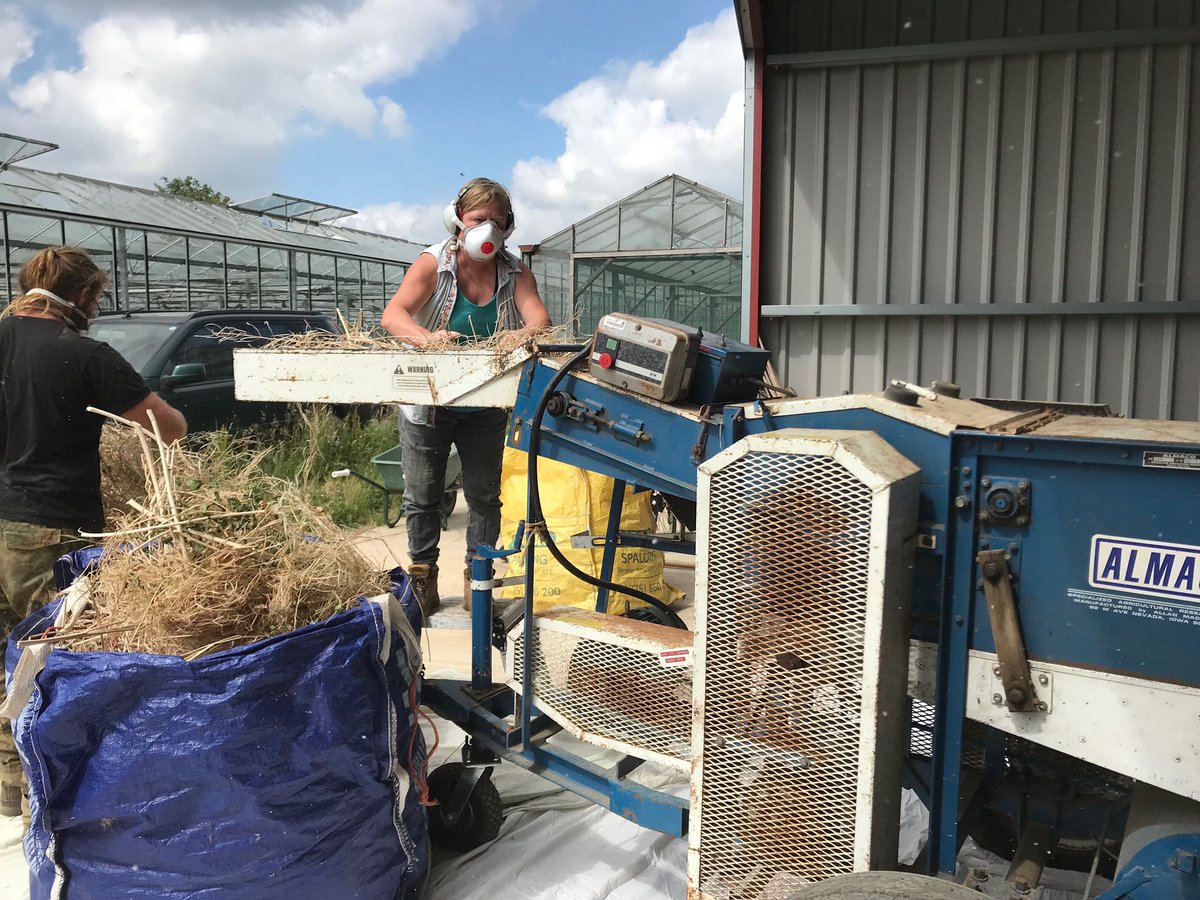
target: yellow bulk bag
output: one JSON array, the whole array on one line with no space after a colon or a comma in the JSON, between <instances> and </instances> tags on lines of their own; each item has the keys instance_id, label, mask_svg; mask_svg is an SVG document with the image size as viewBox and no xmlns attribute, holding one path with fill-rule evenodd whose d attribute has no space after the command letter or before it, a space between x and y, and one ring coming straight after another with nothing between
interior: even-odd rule
<instances>
[{"instance_id":1,"label":"yellow bulk bag","mask_svg":"<svg viewBox=\"0 0 1200 900\"><path fill-rule=\"evenodd\" d=\"M581 570L598 578L601 569L604 548L570 548L571 536L585 531L600 536L607 532L614 479L551 460L540 458L538 468L541 507L550 533L561 553ZM596 588L578 579L559 564L539 540L535 552L535 612L561 605L595 609ZM670 605L683 598L683 594L663 581L663 554L656 550L618 546L613 569L613 582L643 591ZM502 510L500 546L510 546L527 507L528 461L526 452L505 447L501 490ZM653 527L649 493L626 488L621 517L622 531L646 531ZM647 604L624 595L610 592L609 611L618 614ZM524 554L509 557L508 576L524 575ZM523 598L523 585L513 585L498 590L498 598Z\"/></svg>"}]
</instances>

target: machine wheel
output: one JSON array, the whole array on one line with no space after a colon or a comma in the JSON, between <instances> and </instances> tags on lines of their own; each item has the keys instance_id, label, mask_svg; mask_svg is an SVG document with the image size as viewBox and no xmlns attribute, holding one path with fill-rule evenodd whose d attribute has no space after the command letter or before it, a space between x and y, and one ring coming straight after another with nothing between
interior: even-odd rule
<instances>
[{"instance_id":1,"label":"machine wheel","mask_svg":"<svg viewBox=\"0 0 1200 900\"><path fill-rule=\"evenodd\" d=\"M955 900L982 897L978 892L952 882L913 873L887 872L860 872L840 876L807 886L789 896L786 900L907 900L911 898L929 898L933 900Z\"/></svg>"},{"instance_id":2,"label":"machine wheel","mask_svg":"<svg viewBox=\"0 0 1200 900\"><path fill-rule=\"evenodd\" d=\"M428 808L430 840L438 846L450 850L466 852L495 839L504 817L500 795L488 775L484 775L476 785L458 820L452 823L446 820L439 805ZM447 763L438 767L428 778L428 791L430 798L443 803L449 800L464 770L462 763Z\"/></svg>"},{"instance_id":3,"label":"machine wheel","mask_svg":"<svg viewBox=\"0 0 1200 900\"><path fill-rule=\"evenodd\" d=\"M445 530L448 526L448 521L456 506L458 493L457 489L444 492L440 513L441 523L442 529Z\"/></svg>"},{"instance_id":4,"label":"machine wheel","mask_svg":"<svg viewBox=\"0 0 1200 900\"><path fill-rule=\"evenodd\" d=\"M663 613L655 608L646 606L643 606L630 609L626 612L621 614L622 617L628 618L636 621L649 622L654 624L665 625L669 627L687 627L675 625L667 620Z\"/></svg>"},{"instance_id":5,"label":"machine wheel","mask_svg":"<svg viewBox=\"0 0 1200 900\"><path fill-rule=\"evenodd\" d=\"M1000 812L984 807L970 830L970 836L981 848L1008 859L1014 858L1019 842L1016 825L1011 818ZM1096 854L1098 837L1094 836L1084 836L1064 837L1060 835L1058 843L1052 849L1045 866L1081 872L1088 871ZM1118 838L1109 836L1105 841L1106 852L1102 853L1097 871L1100 876L1110 879L1115 878L1117 861L1122 843Z\"/></svg>"}]
</instances>

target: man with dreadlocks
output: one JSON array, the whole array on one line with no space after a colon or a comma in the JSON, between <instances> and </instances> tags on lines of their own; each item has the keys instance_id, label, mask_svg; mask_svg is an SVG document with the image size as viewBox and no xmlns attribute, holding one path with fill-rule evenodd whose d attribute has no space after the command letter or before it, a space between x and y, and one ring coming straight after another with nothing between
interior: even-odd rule
<instances>
[{"instance_id":1,"label":"man with dreadlocks","mask_svg":"<svg viewBox=\"0 0 1200 900\"><path fill-rule=\"evenodd\" d=\"M183 437L187 427L183 415L150 391L141 376L112 348L83 334L96 315L107 277L84 251L71 247L49 247L30 257L19 273L20 294L0 316L0 628L3 634L49 599L53 591L53 562L64 553L82 546L78 531L103 529L99 445L103 417L86 411L88 406L112 412L151 428L151 413L167 443ZM8 720L0 721L0 815L20 816L23 775Z\"/></svg>"}]
</instances>

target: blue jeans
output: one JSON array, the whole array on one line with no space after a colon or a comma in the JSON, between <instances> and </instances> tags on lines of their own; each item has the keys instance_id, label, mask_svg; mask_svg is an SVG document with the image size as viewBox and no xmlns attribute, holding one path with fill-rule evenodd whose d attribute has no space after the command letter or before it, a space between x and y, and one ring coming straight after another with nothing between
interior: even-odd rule
<instances>
[{"instance_id":1,"label":"blue jeans","mask_svg":"<svg viewBox=\"0 0 1200 900\"><path fill-rule=\"evenodd\" d=\"M448 455L452 444L457 447L463 471L463 492L468 508L467 545L468 561L477 544L495 545L500 531L500 484L504 445L508 420L508 410L491 408L466 412L445 406L432 409L432 425L414 424L400 414L399 427L405 485L403 499L410 559L413 564L437 564L441 529L440 514Z\"/></svg>"}]
</instances>

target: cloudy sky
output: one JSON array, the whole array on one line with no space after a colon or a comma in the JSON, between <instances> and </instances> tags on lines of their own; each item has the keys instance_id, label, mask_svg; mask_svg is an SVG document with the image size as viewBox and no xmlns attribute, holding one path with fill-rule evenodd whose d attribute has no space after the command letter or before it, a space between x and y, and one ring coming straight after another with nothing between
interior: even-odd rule
<instances>
[{"instance_id":1,"label":"cloudy sky","mask_svg":"<svg viewBox=\"0 0 1200 900\"><path fill-rule=\"evenodd\" d=\"M0 131L56 142L62 148L28 165L146 187L162 177L192 175L240 201L275 191L361 210L348 224L425 241L439 239L441 210L466 178L486 174L510 185L517 205L519 242L534 242L672 172L740 198L743 121L743 64L730 0L350 0L0 0Z\"/></svg>"}]
</instances>

